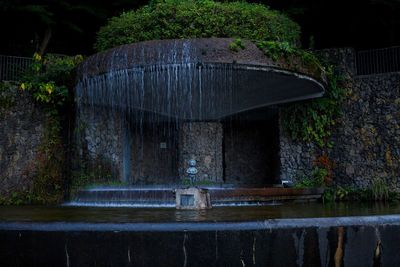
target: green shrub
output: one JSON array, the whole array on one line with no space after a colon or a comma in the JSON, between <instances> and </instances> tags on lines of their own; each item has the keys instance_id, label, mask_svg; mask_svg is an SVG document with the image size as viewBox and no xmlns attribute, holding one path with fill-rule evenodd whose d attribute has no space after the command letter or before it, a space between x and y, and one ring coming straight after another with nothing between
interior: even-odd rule
<instances>
[{"instance_id":1,"label":"green shrub","mask_svg":"<svg viewBox=\"0 0 400 267\"><path fill-rule=\"evenodd\" d=\"M74 70L77 64L83 60L82 56L69 57L65 56L57 56L49 54L43 58L36 53L33 58L33 62L31 67L31 71L24 75L21 80L20 89L29 91L37 102L44 105L52 111L63 105L68 98L68 86L71 86L73 81Z\"/></svg>"},{"instance_id":2,"label":"green shrub","mask_svg":"<svg viewBox=\"0 0 400 267\"><path fill-rule=\"evenodd\" d=\"M120 45L142 41L158 39L208 38L213 37L229 37L263 41L274 41L287 42L294 46L299 43L300 27L284 15L263 5L243 2L236 2L222 3L209 0L152 0L150 4L137 10L123 13L118 17L111 18L107 25L101 28L97 35L97 40L94 47L100 51Z\"/></svg>"}]
</instances>

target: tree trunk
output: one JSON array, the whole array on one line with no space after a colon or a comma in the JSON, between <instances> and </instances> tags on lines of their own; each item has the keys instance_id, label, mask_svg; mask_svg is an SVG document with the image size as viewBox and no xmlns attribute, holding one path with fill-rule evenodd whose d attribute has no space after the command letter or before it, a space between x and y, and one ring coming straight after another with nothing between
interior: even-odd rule
<instances>
[{"instance_id":1,"label":"tree trunk","mask_svg":"<svg viewBox=\"0 0 400 267\"><path fill-rule=\"evenodd\" d=\"M41 55L45 55L44 54L47 48L49 42L51 38L52 34L51 28L47 28L45 32L44 36L40 45L39 51L37 52Z\"/></svg>"}]
</instances>

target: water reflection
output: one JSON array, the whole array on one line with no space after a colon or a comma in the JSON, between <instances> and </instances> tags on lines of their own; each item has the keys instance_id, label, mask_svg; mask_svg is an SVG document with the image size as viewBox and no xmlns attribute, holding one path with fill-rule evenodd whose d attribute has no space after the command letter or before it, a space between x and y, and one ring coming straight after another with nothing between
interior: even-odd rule
<instances>
[{"instance_id":1,"label":"water reflection","mask_svg":"<svg viewBox=\"0 0 400 267\"><path fill-rule=\"evenodd\" d=\"M317 203L309 203L307 204L290 204L254 207L215 207L209 210L196 211L190 210L178 210L171 208L100 208L57 206L58 207L12 206L4 206L0 207L0 221L41 221L45 222L54 221L77 222L107 222L124 223L147 222L200 222L209 221L213 222L222 221L239 221L262 220L284 218L302 218L325 217L352 216L382 215L389 214L400 214L400 205L396 204L354 204L345 203L328 205L324 205Z\"/></svg>"},{"instance_id":2,"label":"water reflection","mask_svg":"<svg viewBox=\"0 0 400 267\"><path fill-rule=\"evenodd\" d=\"M210 210L176 210L175 213L175 220L178 221L207 221L208 217L208 214L212 211Z\"/></svg>"}]
</instances>

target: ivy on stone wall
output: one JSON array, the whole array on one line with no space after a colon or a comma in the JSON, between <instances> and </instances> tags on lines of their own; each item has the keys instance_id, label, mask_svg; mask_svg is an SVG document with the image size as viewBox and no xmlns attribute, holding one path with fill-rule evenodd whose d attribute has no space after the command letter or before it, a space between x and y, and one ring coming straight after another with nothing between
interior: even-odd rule
<instances>
[{"instance_id":1,"label":"ivy on stone wall","mask_svg":"<svg viewBox=\"0 0 400 267\"><path fill-rule=\"evenodd\" d=\"M293 47L287 42L261 41L256 44L266 55L275 61L283 61L295 71L304 72L301 68L306 68L308 73L312 73L316 77L325 76L327 82L326 91L324 97L317 99L285 105L283 109L283 126L285 130L293 140L310 143L315 143L321 148L328 148L332 146L330 139L336 120L341 114L341 107L345 92L341 78L335 73L333 66L325 66L317 56L311 52Z\"/></svg>"},{"instance_id":2,"label":"ivy on stone wall","mask_svg":"<svg viewBox=\"0 0 400 267\"><path fill-rule=\"evenodd\" d=\"M61 126L59 117L48 113L46 120L45 129L46 129L40 146L38 150L37 159L35 166L35 176L34 174L32 193L34 202L40 204L57 203L61 202L64 196L63 190L64 186L63 174L65 161L65 152L61 135Z\"/></svg>"},{"instance_id":3,"label":"ivy on stone wall","mask_svg":"<svg viewBox=\"0 0 400 267\"><path fill-rule=\"evenodd\" d=\"M330 139L332 134L332 130L336 123L336 119L340 116L342 111L341 107L345 92L344 88L341 86L340 79L337 75L334 74L332 67L328 67L326 73L328 83L326 89L325 96L321 98L292 104L288 105L283 108L283 127L287 134L294 140L310 143L314 143L323 149L332 147L333 144Z\"/></svg>"}]
</instances>

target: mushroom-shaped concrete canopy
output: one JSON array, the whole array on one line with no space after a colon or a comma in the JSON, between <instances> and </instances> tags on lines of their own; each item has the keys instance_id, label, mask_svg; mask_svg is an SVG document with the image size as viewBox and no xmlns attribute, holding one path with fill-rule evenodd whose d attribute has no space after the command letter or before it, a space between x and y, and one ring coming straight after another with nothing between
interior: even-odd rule
<instances>
[{"instance_id":1,"label":"mushroom-shaped concrete canopy","mask_svg":"<svg viewBox=\"0 0 400 267\"><path fill-rule=\"evenodd\" d=\"M92 56L82 63L78 69L78 80L76 88L76 95L78 103L84 105L104 106L132 111L143 110L183 120L219 120L231 115L245 111L276 104L319 97L323 95L324 91L323 79L318 80L309 76L279 67L251 42L245 40L245 48L238 52L230 51L229 46L233 40L226 38L210 38L208 39L173 40L149 41L120 46Z\"/></svg>"}]
</instances>

